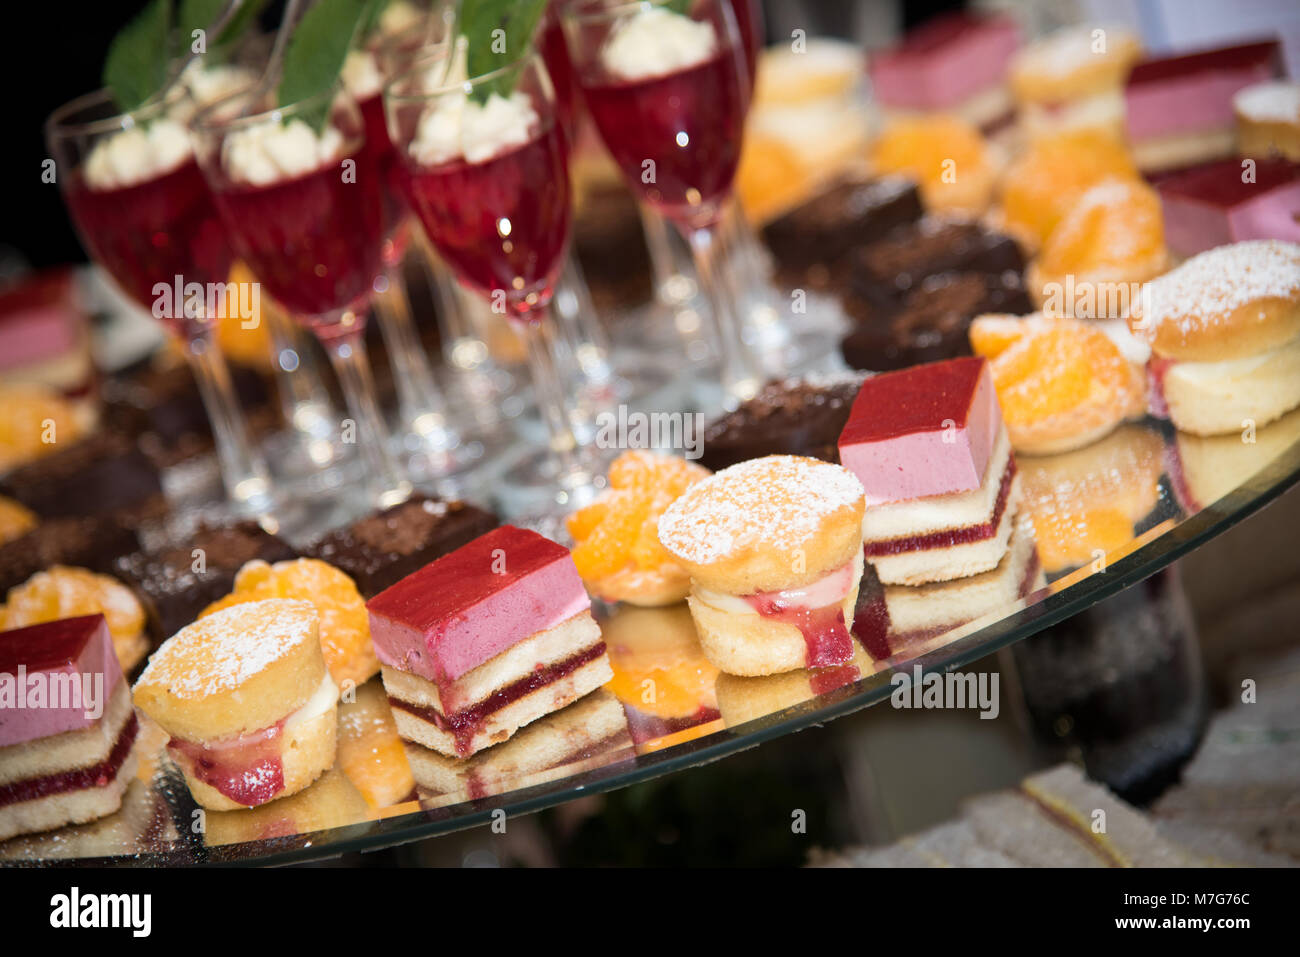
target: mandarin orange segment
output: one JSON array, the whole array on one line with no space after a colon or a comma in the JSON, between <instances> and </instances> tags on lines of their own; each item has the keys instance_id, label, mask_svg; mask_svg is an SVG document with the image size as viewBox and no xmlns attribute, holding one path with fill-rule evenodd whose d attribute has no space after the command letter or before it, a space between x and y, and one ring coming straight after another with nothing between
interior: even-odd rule
<instances>
[{"instance_id":1,"label":"mandarin orange segment","mask_svg":"<svg viewBox=\"0 0 1300 957\"><path fill-rule=\"evenodd\" d=\"M1052 232L1043 249L1040 261L1043 271L1051 275L1107 269L1119 269L1159 257L1165 246L1162 208L1158 193L1145 183L1131 180L1107 179L1085 191L1065 214Z\"/></svg>"},{"instance_id":2,"label":"mandarin orange segment","mask_svg":"<svg viewBox=\"0 0 1300 957\"><path fill-rule=\"evenodd\" d=\"M1077 566L1093 560L1093 553L1096 548L1108 553L1120 548L1133 538L1133 525L1127 516L1118 509L1102 507L1076 512L1065 509L1033 513L1033 522L1041 561L1047 569L1057 569Z\"/></svg>"},{"instance_id":3,"label":"mandarin orange segment","mask_svg":"<svg viewBox=\"0 0 1300 957\"><path fill-rule=\"evenodd\" d=\"M1078 408L1086 403L1110 401L1124 386L1129 377L1128 365L1116 346L1102 333L1073 320L1056 320L1019 340L992 360L991 371L1004 417L1011 426L1029 423Z\"/></svg>"},{"instance_id":4,"label":"mandarin orange segment","mask_svg":"<svg viewBox=\"0 0 1300 957\"><path fill-rule=\"evenodd\" d=\"M36 515L20 503L9 498L0 496L0 544L10 541L19 537L39 524Z\"/></svg>"},{"instance_id":5,"label":"mandarin orange segment","mask_svg":"<svg viewBox=\"0 0 1300 957\"><path fill-rule=\"evenodd\" d=\"M975 355L989 359L996 357L1022 338L1028 331L1028 323L1020 317L1001 315L986 315L977 317L972 322L968 332L971 347Z\"/></svg>"},{"instance_id":6,"label":"mandarin orange segment","mask_svg":"<svg viewBox=\"0 0 1300 957\"><path fill-rule=\"evenodd\" d=\"M811 180L808 171L799 157L787 144L775 137L754 133L746 137L741 153L735 181L736 192L745 213L751 222L761 223L794 205L808 192Z\"/></svg>"},{"instance_id":7,"label":"mandarin orange segment","mask_svg":"<svg viewBox=\"0 0 1300 957\"><path fill-rule=\"evenodd\" d=\"M85 431L84 417L78 413L76 406L52 390L37 385L8 385L0 387L0 409L5 410L0 417L0 471L51 453L82 437Z\"/></svg>"},{"instance_id":8,"label":"mandarin orange segment","mask_svg":"<svg viewBox=\"0 0 1300 957\"><path fill-rule=\"evenodd\" d=\"M203 609L199 618L238 604L272 598L304 599L315 606L320 617L320 635L322 651L332 678L338 683L350 681L358 685L379 671L379 663L371 644L368 614L364 602L351 578L335 567L317 559L304 558L272 565L260 560L249 562L237 573L233 592Z\"/></svg>"},{"instance_id":9,"label":"mandarin orange segment","mask_svg":"<svg viewBox=\"0 0 1300 957\"><path fill-rule=\"evenodd\" d=\"M608 476L610 488L594 503L574 513L568 520L568 528L575 541L572 554L580 575L586 582L595 582L631 567L643 570L657 568L673 561L670 555L658 542L657 519L677 497L693 483L710 474L707 469L683 459L642 450L632 450L622 454L610 465Z\"/></svg>"},{"instance_id":10,"label":"mandarin orange segment","mask_svg":"<svg viewBox=\"0 0 1300 957\"><path fill-rule=\"evenodd\" d=\"M1139 176L1128 149L1115 137L1096 129L1080 129L1041 139L1035 142L1013 162L1004 179L1002 206L1005 221L1009 227L1026 235L1036 244L1045 243L1060 220L1088 188L1108 178L1135 180Z\"/></svg>"},{"instance_id":11,"label":"mandarin orange segment","mask_svg":"<svg viewBox=\"0 0 1300 957\"><path fill-rule=\"evenodd\" d=\"M875 167L882 173L908 174L927 184L943 183L946 170L954 171L958 176L963 168L982 167L986 161L986 146L977 128L960 118L946 115L926 117L908 117L895 120L883 132L874 145L872 157Z\"/></svg>"},{"instance_id":12,"label":"mandarin orange segment","mask_svg":"<svg viewBox=\"0 0 1300 957\"><path fill-rule=\"evenodd\" d=\"M387 807L399 802L410 794L415 785L402 742L397 732L382 684L378 682L369 682L356 689L355 699L341 703L339 710L337 749L337 766L374 808Z\"/></svg>"},{"instance_id":13,"label":"mandarin orange segment","mask_svg":"<svg viewBox=\"0 0 1300 957\"><path fill-rule=\"evenodd\" d=\"M29 578L26 582L11 589L3 613L3 627L10 629L68 618L102 613L115 641L137 638L142 632L145 624L145 612L132 591L125 585L110 577L81 568L56 565Z\"/></svg>"}]
</instances>

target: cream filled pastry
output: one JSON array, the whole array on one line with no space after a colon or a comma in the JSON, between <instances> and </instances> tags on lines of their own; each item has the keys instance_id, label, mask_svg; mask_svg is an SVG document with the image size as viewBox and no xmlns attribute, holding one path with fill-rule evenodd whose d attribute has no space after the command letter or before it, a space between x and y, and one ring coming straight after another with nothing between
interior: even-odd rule
<instances>
[{"instance_id":1,"label":"cream filled pastry","mask_svg":"<svg viewBox=\"0 0 1300 957\"><path fill-rule=\"evenodd\" d=\"M183 629L158 648L134 688L135 704L171 736L166 751L182 772L196 802L210 810L232 810L260 805L304 789L335 763L338 688L330 678L320 646L318 612L309 602L284 599L270 599L237 605L203 618Z\"/></svg>"},{"instance_id":2,"label":"cream filled pastry","mask_svg":"<svg viewBox=\"0 0 1300 957\"><path fill-rule=\"evenodd\" d=\"M1167 415L1179 430L1201 435L1222 434L1265 425L1300 405L1300 245L1272 240L1253 240L1216 248L1196 256L1145 286L1128 319L1131 330L1150 344L1154 355L1149 366L1154 413Z\"/></svg>"},{"instance_id":3,"label":"cream filled pastry","mask_svg":"<svg viewBox=\"0 0 1300 957\"><path fill-rule=\"evenodd\" d=\"M688 601L706 658L721 671L738 675L766 675L803 668L842 664L852 659L853 645L850 630L862 569L861 531L864 502L862 485L844 468L805 457L777 455L743 462L723 470L689 488L659 519L659 540L688 570L692 579Z\"/></svg>"}]
</instances>

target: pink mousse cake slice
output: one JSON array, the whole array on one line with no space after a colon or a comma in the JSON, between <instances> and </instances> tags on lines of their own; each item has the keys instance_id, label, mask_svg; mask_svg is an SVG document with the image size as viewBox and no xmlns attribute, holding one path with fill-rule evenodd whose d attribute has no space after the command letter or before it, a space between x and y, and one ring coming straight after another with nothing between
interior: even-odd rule
<instances>
[{"instance_id":1,"label":"pink mousse cake slice","mask_svg":"<svg viewBox=\"0 0 1300 957\"><path fill-rule=\"evenodd\" d=\"M418 570L368 601L371 633L399 733L408 740L450 756L467 757L510 736L521 727L585 695L612 677L600 631L590 613L590 602L567 548L530 531L504 525Z\"/></svg>"},{"instance_id":2,"label":"pink mousse cake slice","mask_svg":"<svg viewBox=\"0 0 1300 957\"><path fill-rule=\"evenodd\" d=\"M1278 239L1300 243L1300 166L1281 159L1258 159L1254 165L1253 176L1248 182L1239 159L1227 159L1177 173L1161 179L1157 185L1163 208L1167 245L1179 256L1188 257L1212 248L1250 239Z\"/></svg>"},{"instance_id":3,"label":"pink mousse cake slice","mask_svg":"<svg viewBox=\"0 0 1300 957\"><path fill-rule=\"evenodd\" d=\"M963 358L913 367L867 379L859 393L839 442L841 463L858 477L866 492L867 506L863 520L864 553L882 583L912 585L963 578L995 568L1006 552L1020 495L1018 475L986 360L979 358Z\"/></svg>"},{"instance_id":4,"label":"pink mousse cake slice","mask_svg":"<svg viewBox=\"0 0 1300 957\"><path fill-rule=\"evenodd\" d=\"M136 771L132 749L138 727L129 692L121 672L105 619L100 614L50 622L0 633L0 839L93 820L116 811L126 787Z\"/></svg>"},{"instance_id":5,"label":"pink mousse cake slice","mask_svg":"<svg viewBox=\"0 0 1300 957\"><path fill-rule=\"evenodd\" d=\"M1236 120L1232 99L1244 87L1281 75L1281 47L1275 39L1174 56L1149 59L1137 64L1129 75L1125 90L1127 135L1142 170L1158 170L1180 168L1231 154Z\"/></svg>"},{"instance_id":6,"label":"pink mousse cake slice","mask_svg":"<svg viewBox=\"0 0 1300 957\"><path fill-rule=\"evenodd\" d=\"M988 100L990 107L965 117L983 128L998 123L1012 107L1008 97L993 105L988 94L1003 88L1010 59L1020 44L1020 30L1014 19L1004 16L981 16L961 11L938 16L908 33L898 45L873 55L868 62L874 96L885 108L903 111L949 111L964 114L981 99Z\"/></svg>"}]
</instances>

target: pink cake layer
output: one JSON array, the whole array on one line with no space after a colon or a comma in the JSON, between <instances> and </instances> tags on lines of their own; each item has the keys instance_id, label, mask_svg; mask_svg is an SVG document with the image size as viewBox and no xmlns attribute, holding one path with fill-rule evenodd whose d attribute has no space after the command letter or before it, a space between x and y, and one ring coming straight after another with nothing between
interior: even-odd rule
<instances>
[{"instance_id":1,"label":"pink cake layer","mask_svg":"<svg viewBox=\"0 0 1300 957\"><path fill-rule=\"evenodd\" d=\"M1279 46L1275 40L1145 61L1134 68L1125 87L1127 137L1135 140L1232 128L1235 121L1232 99L1241 88L1275 77L1279 68Z\"/></svg>"},{"instance_id":2,"label":"pink cake layer","mask_svg":"<svg viewBox=\"0 0 1300 957\"><path fill-rule=\"evenodd\" d=\"M1254 183L1244 183L1240 160L1231 159L1202 166L1162 180L1158 186L1163 208L1167 245L1178 255L1188 257L1211 248L1250 239L1278 239L1300 243L1300 166L1280 160L1261 160L1257 162Z\"/></svg>"},{"instance_id":3,"label":"pink cake layer","mask_svg":"<svg viewBox=\"0 0 1300 957\"><path fill-rule=\"evenodd\" d=\"M1002 421L987 361L981 358L962 358L918 366L867 378L857 396L839 442L841 464L853 472L865 489L867 506L979 489Z\"/></svg>"},{"instance_id":4,"label":"pink cake layer","mask_svg":"<svg viewBox=\"0 0 1300 957\"><path fill-rule=\"evenodd\" d=\"M26 280L0 297L0 371L17 368L64 354L74 349L81 341L82 317L75 304L70 276L62 270Z\"/></svg>"},{"instance_id":5,"label":"pink cake layer","mask_svg":"<svg viewBox=\"0 0 1300 957\"><path fill-rule=\"evenodd\" d=\"M0 633L0 748L70 731L81 730L96 724L122 677L108 627L101 614L39 624ZM91 690L98 700L99 716L86 714L92 703L82 698L72 699L71 681L82 689ZM42 699L34 698L38 687L42 689Z\"/></svg>"},{"instance_id":6,"label":"pink cake layer","mask_svg":"<svg viewBox=\"0 0 1300 957\"><path fill-rule=\"evenodd\" d=\"M875 98L884 106L908 110L931 110L948 109L1003 81L1009 60L1020 44L1019 28L1013 19L1003 16L982 17L959 12L938 17L909 32L899 45L870 57L869 68Z\"/></svg>"},{"instance_id":7,"label":"pink cake layer","mask_svg":"<svg viewBox=\"0 0 1300 957\"><path fill-rule=\"evenodd\" d=\"M381 663L441 684L455 680L533 634L551 628L589 608L591 603L567 548L536 533L504 525L402 579L367 603L374 647Z\"/></svg>"}]
</instances>

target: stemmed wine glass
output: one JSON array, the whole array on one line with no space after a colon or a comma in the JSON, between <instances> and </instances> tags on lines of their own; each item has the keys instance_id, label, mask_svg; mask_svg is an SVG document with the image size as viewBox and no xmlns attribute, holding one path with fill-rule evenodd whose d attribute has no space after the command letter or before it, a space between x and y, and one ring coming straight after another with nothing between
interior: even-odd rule
<instances>
[{"instance_id":1,"label":"stemmed wine glass","mask_svg":"<svg viewBox=\"0 0 1300 957\"><path fill-rule=\"evenodd\" d=\"M731 0L700 0L681 13L670 0L576 0L563 8L563 23L571 60L586 106L601 137L635 194L668 218L689 242L701 286L710 305L719 360L724 404L731 405L755 394L763 373L744 339L728 264L723 224L736 170L751 93L746 44Z\"/></svg>"},{"instance_id":2,"label":"stemmed wine glass","mask_svg":"<svg viewBox=\"0 0 1300 957\"><path fill-rule=\"evenodd\" d=\"M277 104L268 88L260 86L228 98L200 113L193 122L199 160L227 229L232 233L239 253L269 293L321 341L340 381L352 421L344 424L344 441L355 441L364 459L372 498L381 508L408 498L412 488L391 454L363 338L373 281L383 270L384 219L381 206L382 178L366 148L366 128L358 106L343 90L327 90L301 102Z\"/></svg>"},{"instance_id":3,"label":"stemmed wine glass","mask_svg":"<svg viewBox=\"0 0 1300 957\"><path fill-rule=\"evenodd\" d=\"M541 58L534 53L486 74L459 80L449 43L387 86L385 101L390 134L407 168L402 180L408 200L432 242L460 280L514 320L525 342L537 401L558 465L558 481L545 520L589 499L598 483L573 435L565 385L555 362L556 334L549 306L565 258L571 215L566 143L553 88Z\"/></svg>"},{"instance_id":4,"label":"stemmed wine glass","mask_svg":"<svg viewBox=\"0 0 1300 957\"><path fill-rule=\"evenodd\" d=\"M191 108L184 88L176 86L135 110L121 112L108 89L89 94L57 108L45 122L45 135L66 205L85 246L132 300L166 323L181 339L211 425L225 492L234 512L246 515L266 515L272 504L272 490L265 461L251 443L226 363L215 341L213 323L218 287L227 293L232 252L182 118Z\"/></svg>"}]
</instances>

